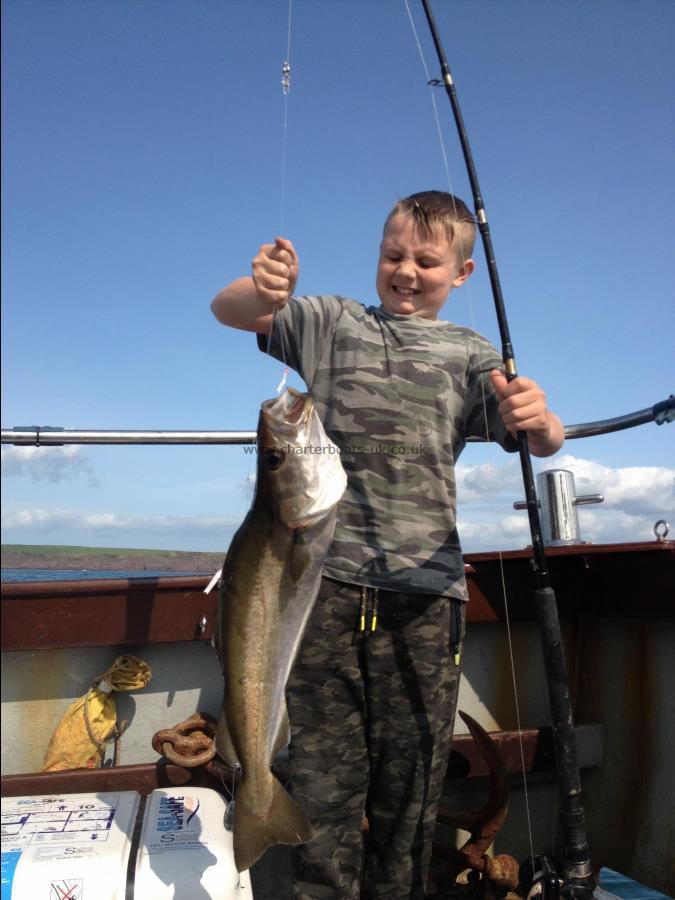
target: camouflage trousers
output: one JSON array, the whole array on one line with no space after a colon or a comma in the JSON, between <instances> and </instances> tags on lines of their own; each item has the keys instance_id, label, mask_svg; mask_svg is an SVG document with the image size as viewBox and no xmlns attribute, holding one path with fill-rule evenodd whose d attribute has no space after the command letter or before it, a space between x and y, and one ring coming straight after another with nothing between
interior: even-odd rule
<instances>
[{"instance_id":1,"label":"camouflage trousers","mask_svg":"<svg viewBox=\"0 0 675 900\"><path fill-rule=\"evenodd\" d=\"M376 900L422 900L425 888L438 803L450 751L459 682L458 655L464 632L464 603L444 597L364 589L324 578L287 690L291 727L291 791L315 829L315 839L292 850L295 900ZM363 816L368 816L368 832L362 833Z\"/></svg>"}]
</instances>

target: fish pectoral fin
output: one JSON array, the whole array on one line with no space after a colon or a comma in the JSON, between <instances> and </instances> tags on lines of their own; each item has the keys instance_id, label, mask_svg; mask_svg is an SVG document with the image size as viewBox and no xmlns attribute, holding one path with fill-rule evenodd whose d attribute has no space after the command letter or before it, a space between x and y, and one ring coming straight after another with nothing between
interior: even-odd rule
<instances>
[{"instance_id":1,"label":"fish pectoral fin","mask_svg":"<svg viewBox=\"0 0 675 900\"><path fill-rule=\"evenodd\" d=\"M305 532L301 529L297 529L294 534L293 544L290 562L290 576L293 583L297 584L308 569L312 562L311 554L308 543L306 541Z\"/></svg>"},{"instance_id":2,"label":"fish pectoral fin","mask_svg":"<svg viewBox=\"0 0 675 900\"><path fill-rule=\"evenodd\" d=\"M257 816L246 803L244 782L240 787L237 796L234 817L233 842L235 865L239 872L249 869L263 854L268 848L277 844L288 844L293 845L312 840L313 831L305 815L275 777L272 787L272 802L265 816Z\"/></svg>"},{"instance_id":3,"label":"fish pectoral fin","mask_svg":"<svg viewBox=\"0 0 675 900\"><path fill-rule=\"evenodd\" d=\"M215 745L216 751L221 758L233 768L239 766L240 762L231 737L227 724L224 707L223 705L220 712L215 735Z\"/></svg>"}]
</instances>

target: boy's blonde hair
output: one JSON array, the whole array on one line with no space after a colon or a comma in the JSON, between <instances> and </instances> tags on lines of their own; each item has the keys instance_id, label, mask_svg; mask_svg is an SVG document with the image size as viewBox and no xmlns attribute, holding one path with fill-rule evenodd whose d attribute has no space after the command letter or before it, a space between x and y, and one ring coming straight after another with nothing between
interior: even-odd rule
<instances>
[{"instance_id":1,"label":"boy's blonde hair","mask_svg":"<svg viewBox=\"0 0 675 900\"><path fill-rule=\"evenodd\" d=\"M463 201L448 192L432 190L415 193L398 201L392 209L385 222L384 231L393 216L399 214L410 215L425 235L432 235L434 230L440 226L444 231L450 244L457 240L462 261L469 259L473 251L476 230L475 219Z\"/></svg>"}]
</instances>

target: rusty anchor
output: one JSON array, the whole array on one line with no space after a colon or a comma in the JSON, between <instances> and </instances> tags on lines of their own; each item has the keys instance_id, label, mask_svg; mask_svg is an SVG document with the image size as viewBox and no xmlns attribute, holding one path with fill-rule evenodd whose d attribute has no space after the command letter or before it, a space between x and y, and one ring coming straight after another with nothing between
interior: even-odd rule
<instances>
[{"instance_id":1,"label":"rusty anchor","mask_svg":"<svg viewBox=\"0 0 675 900\"><path fill-rule=\"evenodd\" d=\"M477 873L468 879L481 893L503 895L517 888L519 880L519 865L516 859L506 854L500 854L490 858L487 854L506 818L509 802L509 791L507 771L496 745L488 733L469 714L459 711L460 716L467 726L472 737L490 771L489 795L486 804L478 810L444 811L443 820L449 824L470 832L471 838L456 851L457 859L464 868L468 868Z\"/></svg>"}]
</instances>

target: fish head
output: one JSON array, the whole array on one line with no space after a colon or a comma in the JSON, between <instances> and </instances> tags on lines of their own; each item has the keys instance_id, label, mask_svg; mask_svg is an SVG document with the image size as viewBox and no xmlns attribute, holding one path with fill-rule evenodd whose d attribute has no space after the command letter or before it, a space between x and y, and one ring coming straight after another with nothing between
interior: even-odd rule
<instances>
[{"instance_id":1,"label":"fish head","mask_svg":"<svg viewBox=\"0 0 675 900\"><path fill-rule=\"evenodd\" d=\"M339 449L326 434L310 395L288 388L279 397L262 402L258 429L258 464L256 495L270 506L286 526L293 529L306 527L319 521L335 507L344 491L347 481L341 462Z\"/></svg>"}]
</instances>

